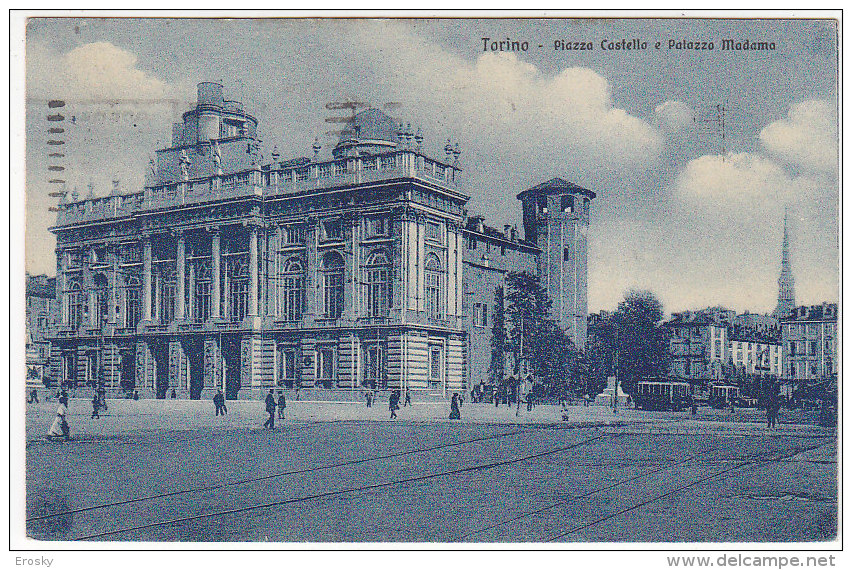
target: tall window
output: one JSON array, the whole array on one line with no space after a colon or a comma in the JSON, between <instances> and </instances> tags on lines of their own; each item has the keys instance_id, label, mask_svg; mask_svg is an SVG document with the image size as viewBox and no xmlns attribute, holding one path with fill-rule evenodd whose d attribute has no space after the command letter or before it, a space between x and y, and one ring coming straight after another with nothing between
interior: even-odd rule
<instances>
[{"instance_id":1,"label":"tall window","mask_svg":"<svg viewBox=\"0 0 852 570\"><path fill-rule=\"evenodd\" d=\"M94 306L89 308L93 313L91 323L97 327L101 327L109 316L109 305L108 300L109 296L108 285L108 281L105 275L99 273L94 276Z\"/></svg>"},{"instance_id":2,"label":"tall window","mask_svg":"<svg viewBox=\"0 0 852 570\"><path fill-rule=\"evenodd\" d=\"M386 352L382 345L373 345L367 347L364 353L365 366L364 371L364 385L371 388L387 389L386 359Z\"/></svg>"},{"instance_id":3,"label":"tall window","mask_svg":"<svg viewBox=\"0 0 852 570\"><path fill-rule=\"evenodd\" d=\"M289 388L293 388L296 378L296 349L279 344L277 347L277 385Z\"/></svg>"},{"instance_id":4,"label":"tall window","mask_svg":"<svg viewBox=\"0 0 852 570\"><path fill-rule=\"evenodd\" d=\"M342 257L339 253L333 252L329 252L324 255L322 264L323 278L324 304L324 317L332 319L336 319L340 317L343 311L343 284L344 262Z\"/></svg>"},{"instance_id":5,"label":"tall window","mask_svg":"<svg viewBox=\"0 0 852 570\"><path fill-rule=\"evenodd\" d=\"M442 357L442 347L439 345L430 345L429 350L429 380L430 386L433 390L437 390L441 386L443 368Z\"/></svg>"},{"instance_id":6,"label":"tall window","mask_svg":"<svg viewBox=\"0 0 852 570\"><path fill-rule=\"evenodd\" d=\"M234 256L229 258L227 264L228 268L227 273L229 285L229 315L231 320L236 321L243 320L247 315L248 301L250 282L248 263L245 255Z\"/></svg>"},{"instance_id":7,"label":"tall window","mask_svg":"<svg viewBox=\"0 0 852 570\"><path fill-rule=\"evenodd\" d=\"M78 328L81 326L85 309L83 294L81 290L80 284L76 282L72 282L68 287L67 291L69 312L69 324L74 328Z\"/></svg>"},{"instance_id":8,"label":"tall window","mask_svg":"<svg viewBox=\"0 0 852 570\"><path fill-rule=\"evenodd\" d=\"M317 349L317 380L320 385L330 388L332 386L334 378L334 347L322 347Z\"/></svg>"},{"instance_id":9,"label":"tall window","mask_svg":"<svg viewBox=\"0 0 852 570\"><path fill-rule=\"evenodd\" d=\"M305 296L305 285L304 269L302 263L295 258L285 261L279 282L279 316L282 320L294 322L301 320Z\"/></svg>"},{"instance_id":10,"label":"tall window","mask_svg":"<svg viewBox=\"0 0 852 570\"><path fill-rule=\"evenodd\" d=\"M154 288L155 296L153 300L157 320L162 324L168 324L174 319L174 315L176 292L176 278L174 269L174 265L163 263L158 265L156 278L158 286Z\"/></svg>"},{"instance_id":11,"label":"tall window","mask_svg":"<svg viewBox=\"0 0 852 570\"><path fill-rule=\"evenodd\" d=\"M126 283L125 308L125 327L130 328L135 328L141 319L141 288L139 279L136 277L129 277Z\"/></svg>"},{"instance_id":12,"label":"tall window","mask_svg":"<svg viewBox=\"0 0 852 570\"><path fill-rule=\"evenodd\" d=\"M391 301L390 276L390 265L385 253L375 253L369 260L364 271L364 283L366 290L366 301L367 317L382 317L387 316Z\"/></svg>"},{"instance_id":13,"label":"tall window","mask_svg":"<svg viewBox=\"0 0 852 570\"><path fill-rule=\"evenodd\" d=\"M427 258L425 269L426 309L428 317L438 319L443 317L443 312L441 309L441 292L443 284L443 274L440 261L436 255L432 252Z\"/></svg>"},{"instance_id":14,"label":"tall window","mask_svg":"<svg viewBox=\"0 0 852 570\"><path fill-rule=\"evenodd\" d=\"M209 318L211 311L212 268L211 260L207 259L195 261L195 274L193 316L196 321L203 322Z\"/></svg>"}]
</instances>

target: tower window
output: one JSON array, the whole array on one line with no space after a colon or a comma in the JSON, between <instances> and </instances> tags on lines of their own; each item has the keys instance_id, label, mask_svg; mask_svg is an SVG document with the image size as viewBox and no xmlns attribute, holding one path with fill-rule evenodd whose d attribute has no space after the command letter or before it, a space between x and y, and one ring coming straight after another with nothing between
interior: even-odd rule
<instances>
[{"instance_id":1,"label":"tower window","mask_svg":"<svg viewBox=\"0 0 852 570\"><path fill-rule=\"evenodd\" d=\"M570 195L561 197L561 208L562 212L567 213L572 213L574 210L574 196Z\"/></svg>"}]
</instances>

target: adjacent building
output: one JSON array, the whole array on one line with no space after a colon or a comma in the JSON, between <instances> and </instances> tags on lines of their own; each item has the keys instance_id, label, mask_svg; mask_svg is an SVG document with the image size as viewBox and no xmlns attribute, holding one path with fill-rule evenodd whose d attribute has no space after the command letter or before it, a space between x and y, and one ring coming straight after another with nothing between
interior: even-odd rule
<instances>
[{"instance_id":1,"label":"adjacent building","mask_svg":"<svg viewBox=\"0 0 852 570\"><path fill-rule=\"evenodd\" d=\"M827 380L838 372L838 305L834 303L823 303L815 306L802 306L794 308L787 317L781 320L782 341L784 349L783 360L783 378L794 386L817 383Z\"/></svg>"},{"instance_id":2,"label":"adjacent building","mask_svg":"<svg viewBox=\"0 0 852 570\"><path fill-rule=\"evenodd\" d=\"M44 387L49 360L51 344L48 337L51 326L55 323L57 312L55 278L44 275L33 276L26 274L25 292L26 298L26 364L27 368L26 381L28 388Z\"/></svg>"},{"instance_id":3,"label":"adjacent building","mask_svg":"<svg viewBox=\"0 0 852 570\"><path fill-rule=\"evenodd\" d=\"M446 144L443 156L435 157L423 150L423 137L373 108L354 115L327 159L320 157L321 146L315 142L312 157L283 160L274 149L269 162L261 158L256 121L239 102L225 100L221 84L201 83L197 103L173 129L172 145L157 150L142 190L122 191L116 181L110 196L62 202L56 224L58 321L51 338L50 373L55 379L74 385L103 383L108 390L130 390L162 398L173 389L181 397L202 398L221 387L229 398L252 397L273 387L312 386L355 390L365 385L446 393L486 379L491 356L489 322L506 272L525 270L539 275L553 300L553 316L582 348L586 336L587 234L593 192L556 178L520 193L525 235L508 226L501 232L466 214L467 197L460 184L459 147Z\"/></svg>"},{"instance_id":4,"label":"adjacent building","mask_svg":"<svg viewBox=\"0 0 852 570\"><path fill-rule=\"evenodd\" d=\"M728 322L721 319L717 313L687 311L673 314L671 319L664 324L670 331L669 351L670 359L670 373L681 378L706 382L723 378L723 367L730 359L730 348L728 334Z\"/></svg>"}]
</instances>

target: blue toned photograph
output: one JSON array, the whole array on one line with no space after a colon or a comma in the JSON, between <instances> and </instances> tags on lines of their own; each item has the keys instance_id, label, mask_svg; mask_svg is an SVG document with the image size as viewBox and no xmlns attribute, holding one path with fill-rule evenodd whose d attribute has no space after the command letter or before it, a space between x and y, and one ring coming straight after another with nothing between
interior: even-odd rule
<instances>
[{"instance_id":1,"label":"blue toned photograph","mask_svg":"<svg viewBox=\"0 0 852 570\"><path fill-rule=\"evenodd\" d=\"M840 297L839 19L805 11L793 17L582 17L400 17L227 13L104 16L82 12L21 17L24 186L11 189L25 206L24 274L26 337L26 366L12 369L11 419L20 423L21 510L11 515L27 548L113 549L176 543L188 549L278 543L279 548L496 549L712 548L716 545L835 550L840 545L838 448Z\"/></svg>"}]
</instances>

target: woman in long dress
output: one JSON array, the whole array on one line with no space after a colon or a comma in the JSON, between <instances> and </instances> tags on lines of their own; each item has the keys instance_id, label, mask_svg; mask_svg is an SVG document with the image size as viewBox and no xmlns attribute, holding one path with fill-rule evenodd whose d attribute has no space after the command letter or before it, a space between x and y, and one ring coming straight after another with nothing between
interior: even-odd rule
<instances>
[{"instance_id":1,"label":"woman in long dress","mask_svg":"<svg viewBox=\"0 0 852 570\"><path fill-rule=\"evenodd\" d=\"M451 411L448 419L460 419L460 406L458 393L454 393L451 400Z\"/></svg>"},{"instance_id":2,"label":"woman in long dress","mask_svg":"<svg viewBox=\"0 0 852 570\"><path fill-rule=\"evenodd\" d=\"M70 427L66 419L67 413L67 405L68 401L66 396L61 396L59 400L59 405L57 409L56 416L49 430L48 435L49 438L59 438L70 439Z\"/></svg>"}]
</instances>

